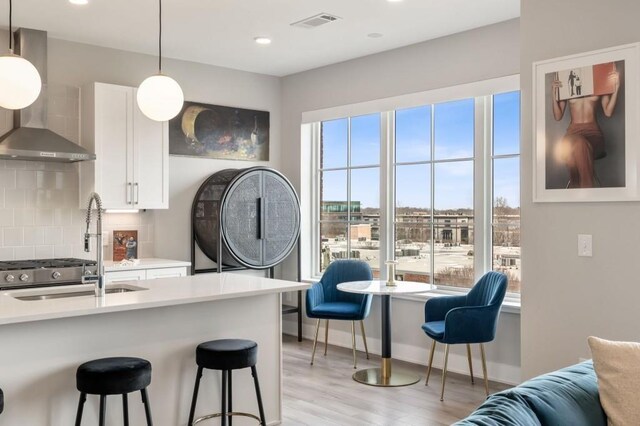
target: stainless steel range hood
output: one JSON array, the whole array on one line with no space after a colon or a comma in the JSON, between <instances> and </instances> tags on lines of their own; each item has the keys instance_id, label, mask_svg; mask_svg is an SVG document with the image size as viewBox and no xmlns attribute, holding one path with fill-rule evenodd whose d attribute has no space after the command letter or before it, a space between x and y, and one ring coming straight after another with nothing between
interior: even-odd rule
<instances>
[{"instance_id":1,"label":"stainless steel range hood","mask_svg":"<svg viewBox=\"0 0 640 426\"><path fill-rule=\"evenodd\" d=\"M43 85L43 92L35 102L30 107L14 111L14 129L0 137L0 158L33 161L43 161L72 162L88 160L95 160L96 156L80 146L52 131L47 128L47 98L46 94L47 80L47 32L22 28L15 32L15 52L31 62L39 72Z\"/></svg>"}]
</instances>

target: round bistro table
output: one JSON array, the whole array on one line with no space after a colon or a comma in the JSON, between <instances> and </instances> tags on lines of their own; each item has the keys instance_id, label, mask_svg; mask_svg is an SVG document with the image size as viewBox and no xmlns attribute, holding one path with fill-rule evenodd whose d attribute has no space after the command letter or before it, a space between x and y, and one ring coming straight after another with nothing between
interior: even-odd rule
<instances>
[{"instance_id":1,"label":"round bistro table","mask_svg":"<svg viewBox=\"0 0 640 426\"><path fill-rule=\"evenodd\" d=\"M396 281L396 286L387 286L386 281L380 280L358 281L341 283L336 287L341 291L362 294L371 294L381 296L381 331L382 349L381 353L382 359L380 368L370 368L357 371L353 376L354 381L373 386L390 387L405 386L417 383L421 378L415 375L392 371L391 339L391 299L392 295L423 293L436 289L435 285L431 284L407 281Z\"/></svg>"}]
</instances>

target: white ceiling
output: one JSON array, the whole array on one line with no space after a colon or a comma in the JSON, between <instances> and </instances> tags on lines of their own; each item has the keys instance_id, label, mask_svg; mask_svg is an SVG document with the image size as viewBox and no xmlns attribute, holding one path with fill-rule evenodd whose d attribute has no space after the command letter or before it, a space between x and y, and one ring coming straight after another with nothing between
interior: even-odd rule
<instances>
[{"instance_id":1,"label":"white ceiling","mask_svg":"<svg viewBox=\"0 0 640 426\"><path fill-rule=\"evenodd\" d=\"M519 16L519 0L405 0L398 2L378 0L163 0L164 56L278 76L282 76L423 41L514 18ZM71 5L67 0L16 0L14 4L14 27L21 26L48 31L51 37L137 52L153 54L157 53L157 0L90 0L86 6ZM322 12L337 15L341 20L310 30L289 26L294 22ZM268 36L274 41L270 46L259 46L254 41L255 36ZM8 8L0 11L0 25L8 26ZM381 33L382 38L368 38L369 33Z\"/></svg>"}]
</instances>

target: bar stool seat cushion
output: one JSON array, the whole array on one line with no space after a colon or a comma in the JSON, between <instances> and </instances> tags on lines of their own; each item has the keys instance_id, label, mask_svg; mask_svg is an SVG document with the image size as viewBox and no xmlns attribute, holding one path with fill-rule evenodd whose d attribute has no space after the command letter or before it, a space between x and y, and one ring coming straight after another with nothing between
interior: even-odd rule
<instances>
[{"instance_id":1,"label":"bar stool seat cushion","mask_svg":"<svg viewBox=\"0 0 640 426\"><path fill-rule=\"evenodd\" d=\"M238 339L221 339L202 343L196 348L196 361L198 366L208 369L221 370L230 370L248 368L256 365L257 361L258 346L256 342L250 340Z\"/></svg>"},{"instance_id":2,"label":"bar stool seat cushion","mask_svg":"<svg viewBox=\"0 0 640 426\"><path fill-rule=\"evenodd\" d=\"M142 390L149 386L151 379L151 362L140 358L126 357L114 357L89 361L79 366L76 374L77 384L77 389L81 392L97 395L111 395L124 394Z\"/></svg>"}]
</instances>

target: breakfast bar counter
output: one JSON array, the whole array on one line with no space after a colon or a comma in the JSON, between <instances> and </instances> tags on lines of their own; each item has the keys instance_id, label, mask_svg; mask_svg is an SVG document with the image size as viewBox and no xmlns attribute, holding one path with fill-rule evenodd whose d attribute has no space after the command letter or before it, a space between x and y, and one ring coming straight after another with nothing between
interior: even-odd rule
<instances>
[{"instance_id":1,"label":"breakfast bar counter","mask_svg":"<svg viewBox=\"0 0 640 426\"><path fill-rule=\"evenodd\" d=\"M278 424L281 420L282 370L281 347L281 293L306 289L308 284L230 273L221 273L114 284L106 287L108 294L102 299L91 295L77 296L75 292L91 292L94 286L84 285L0 292L0 386L5 392L5 408L0 424L25 424L59 426L73 424L78 396L75 386L75 372L78 365L92 359L116 356L131 356L145 358L151 362L153 370L149 394L155 425L186 425L191 395L196 372L195 349L199 343L220 338L243 338L258 342L258 372L263 393L267 424ZM209 372L202 379L197 415L219 411L220 375ZM239 372L234 379L234 410L256 412L251 374ZM122 406L115 397L107 413L107 425L122 425ZM129 402L131 424L144 424L144 410L136 397ZM86 424L92 424L97 418L98 398L89 396L85 408ZM245 420L237 419L237 426L245 424Z\"/></svg>"}]
</instances>

